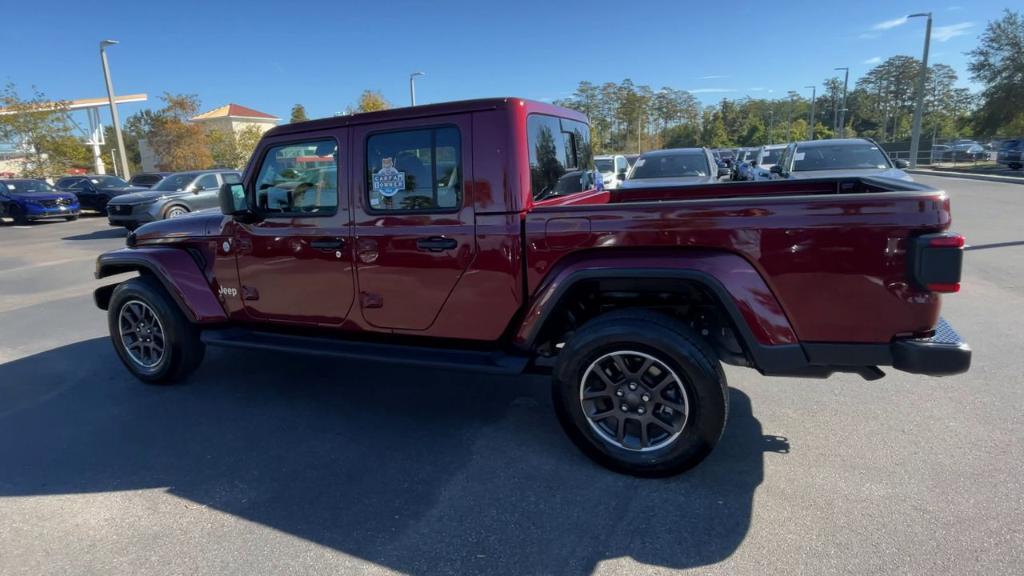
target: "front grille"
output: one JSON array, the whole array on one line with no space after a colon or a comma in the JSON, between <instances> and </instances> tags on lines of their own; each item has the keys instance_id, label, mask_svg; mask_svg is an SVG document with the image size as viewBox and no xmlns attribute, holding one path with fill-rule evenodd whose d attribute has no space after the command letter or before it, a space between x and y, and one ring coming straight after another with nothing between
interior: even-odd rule
<instances>
[{"instance_id":1,"label":"front grille","mask_svg":"<svg viewBox=\"0 0 1024 576\"><path fill-rule=\"evenodd\" d=\"M128 205L108 205L108 213L111 215L130 215L132 212L132 206Z\"/></svg>"},{"instance_id":2,"label":"front grille","mask_svg":"<svg viewBox=\"0 0 1024 576\"><path fill-rule=\"evenodd\" d=\"M46 199L42 200L38 200L38 204L45 208L56 208L58 205L58 200L54 199Z\"/></svg>"}]
</instances>

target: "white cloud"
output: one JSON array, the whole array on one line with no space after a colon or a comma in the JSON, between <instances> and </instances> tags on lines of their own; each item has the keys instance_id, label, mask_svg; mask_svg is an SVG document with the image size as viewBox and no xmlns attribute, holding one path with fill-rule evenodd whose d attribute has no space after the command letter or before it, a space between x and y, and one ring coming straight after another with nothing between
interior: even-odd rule
<instances>
[{"instance_id":1,"label":"white cloud","mask_svg":"<svg viewBox=\"0 0 1024 576\"><path fill-rule=\"evenodd\" d=\"M721 93L736 92L737 90L733 88L700 88L698 89L691 89L687 91L693 94L710 93Z\"/></svg>"},{"instance_id":2,"label":"white cloud","mask_svg":"<svg viewBox=\"0 0 1024 576\"><path fill-rule=\"evenodd\" d=\"M965 8L963 6L955 5L951 5L946 8L947 11L961 11Z\"/></svg>"},{"instance_id":3,"label":"white cloud","mask_svg":"<svg viewBox=\"0 0 1024 576\"><path fill-rule=\"evenodd\" d=\"M867 32L859 34L858 38L863 39L873 39L878 37L880 35L876 33Z\"/></svg>"},{"instance_id":4,"label":"white cloud","mask_svg":"<svg viewBox=\"0 0 1024 576\"><path fill-rule=\"evenodd\" d=\"M863 61L864 64L871 65L878 64L882 62L882 58L880 56L876 56L870 58Z\"/></svg>"},{"instance_id":5,"label":"white cloud","mask_svg":"<svg viewBox=\"0 0 1024 576\"><path fill-rule=\"evenodd\" d=\"M902 25L907 22L907 16L901 17L877 23L871 28L874 30L888 30Z\"/></svg>"},{"instance_id":6,"label":"white cloud","mask_svg":"<svg viewBox=\"0 0 1024 576\"><path fill-rule=\"evenodd\" d=\"M731 77L727 75L709 75L707 76L703 76L699 78L703 80L714 79L723 79Z\"/></svg>"},{"instance_id":7,"label":"white cloud","mask_svg":"<svg viewBox=\"0 0 1024 576\"><path fill-rule=\"evenodd\" d=\"M936 27L932 29L932 38L939 42L945 42L955 37L959 36L966 35L968 30L974 26L974 22L964 22L956 24Z\"/></svg>"},{"instance_id":8,"label":"white cloud","mask_svg":"<svg viewBox=\"0 0 1024 576\"><path fill-rule=\"evenodd\" d=\"M749 90L747 91L754 92L760 92L765 90L765 88L763 87L752 87L747 89Z\"/></svg>"}]
</instances>

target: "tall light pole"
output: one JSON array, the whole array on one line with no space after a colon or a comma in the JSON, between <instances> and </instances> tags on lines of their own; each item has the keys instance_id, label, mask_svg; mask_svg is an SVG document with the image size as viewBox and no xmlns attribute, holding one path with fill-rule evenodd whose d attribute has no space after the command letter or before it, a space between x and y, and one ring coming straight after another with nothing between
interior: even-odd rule
<instances>
[{"instance_id":1,"label":"tall light pole","mask_svg":"<svg viewBox=\"0 0 1024 576\"><path fill-rule=\"evenodd\" d=\"M816 90L816 86L805 86L805 88L812 88L812 93L810 115L809 122L808 137L809 141L814 139L815 123Z\"/></svg>"},{"instance_id":2,"label":"tall light pole","mask_svg":"<svg viewBox=\"0 0 1024 576\"><path fill-rule=\"evenodd\" d=\"M932 13L929 12L925 13L918 13L909 15L908 18L922 17L927 17L926 31L922 62L916 88L916 101L913 119L911 140L910 159L910 164L911 168L916 168L918 159L921 122L922 118L925 81L927 73L931 31L932 27Z\"/></svg>"},{"instance_id":3,"label":"tall light pole","mask_svg":"<svg viewBox=\"0 0 1024 576\"><path fill-rule=\"evenodd\" d=\"M415 77L425 76L425 73L421 72L415 72L410 74L409 81L410 92L411 106L416 106L415 83Z\"/></svg>"},{"instance_id":4,"label":"tall light pole","mask_svg":"<svg viewBox=\"0 0 1024 576\"><path fill-rule=\"evenodd\" d=\"M848 82L849 71L849 67L838 67L833 70L837 71L841 70L845 71L844 78L844 83L842 100L842 104L839 113L839 123L838 130L840 139L841 138L845 137L845 120L846 106Z\"/></svg>"},{"instance_id":5,"label":"tall light pole","mask_svg":"<svg viewBox=\"0 0 1024 576\"><path fill-rule=\"evenodd\" d=\"M100 54L109 101L113 125L117 142L119 155L122 166L122 178L129 179L130 175L117 108L115 100L114 91L110 74L109 67L105 50L107 46L117 45L119 41L106 39L100 42Z\"/></svg>"}]
</instances>

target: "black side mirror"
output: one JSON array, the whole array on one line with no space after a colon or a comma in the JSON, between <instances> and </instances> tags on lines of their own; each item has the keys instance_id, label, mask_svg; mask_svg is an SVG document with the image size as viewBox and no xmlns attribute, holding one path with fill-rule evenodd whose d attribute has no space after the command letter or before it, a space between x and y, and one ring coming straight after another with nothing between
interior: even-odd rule
<instances>
[{"instance_id":1,"label":"black side mirror","mask_svg":"<svg viewBox=\"0 0 1024 576\"><path fill-rule=\"evenodd\" d=\"M616 179L620 181L624 181L626 178L626 172L625 171L617 173L616 178Z\"/></svg>"},{"instance_id":2,"label":"black side mirror","mask_svg":"<svg viewBox=\"0 0 1024 576\"><path fill-rule=\"evenodd\" d=\"M903 169L909 168L910 164L907 160L901 159L896 159L894 162L896 168Z\"/></svg>"},{"instance_id":3,"label":"black side mirror","mask_svg":"<svg viewBox=\"0 0 1024 576\"><path fill-rule=\"evenodd\" d=\"M775 165L771 166L770 171L772 174L783 175L783 171L781 166L779 165Z\"/></svg>"},{"instance_id":4,"label":"black side mirror","mask_svg":"<svg viewBox=\"0 0 1024 576\"><path fill-rule=\"evenodd\" d=\"M225 183L220 187L218 198L221 211L224 215L233 216L244 216L252 214L247 202L244 186L240 183Z\"/></svg>"}]
</instances>

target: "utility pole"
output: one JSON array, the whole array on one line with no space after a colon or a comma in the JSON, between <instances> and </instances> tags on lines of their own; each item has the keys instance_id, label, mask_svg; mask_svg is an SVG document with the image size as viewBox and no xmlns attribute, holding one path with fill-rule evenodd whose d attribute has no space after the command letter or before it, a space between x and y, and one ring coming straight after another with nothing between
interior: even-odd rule
<instances>
[{"instance_id":1,"label":"utility pole","mask_svg":"<svg viewBox=\"0 0 1024 576\"><path fill-rule=\"evenodd\" d=\"M127 160L115 97L106 54L105 50L107 46L115 45L119 41L107 39L100 42L100 51L101 59L111 112L112 120L117 142L119 154L122 166L122 177L126 180L130 178L130 172L128 166Z\"/></svg>"},{"instance_id":2,"label":"utility pole","mask_svg":"<svg viewBox=\"0 0 1024 576\"><path fill-rule=\"evenodd\" d=\"M805 86L805 88L812 88L812 93L810 115L809 119L808 138L810 140L814 140L815 124L815 117L816 95L816 86Z\"/></svg>"},{"instance_id":3,"label":"utility pole","mask_svg":"<svg viewBox=\"0 0 1024 576\"><path fill-rule=\"evenodd\" d=\"M911 139L910 160L910 164L911 168L916 168L918 159L921 122L922 117L925 83L928 67L928 60L932 22L932 13L929 12L925 13L918 13L909 15L908 18L922 17L927 17L926 31L922 62L919 76L917 81L916 94L916 101L913 119Z\"/></svg>"},{"instance_id":4,"label":"utility pole","mask_svg":"<svg viewBox=\"0 0 1024 576\"><path fill-rule=\"evenodd\" d=\"M769 112L769 144L773 144L774 142L773 132L774 118L774 110L770 109Z\"/></svg>"},{"instance_id":5,"label":"utility pole","mask_svg":"<svg viewBox=\"0 0 1024 576\"><path fill-rule=\"evenodd\" d=\"M416 106L415 82L415 78L420 76L424 76L426 74L422 72L415 72L410 74L409 81L411 106Z\"/></svg>"},{"instance_id":6,"label":"utility pole","mask_svg":"<svg viewBox=\"0 0 1024 576\"><path fill-rule=\"evenodd\" d=\"M642 153L641 150L642 121L642 120L642 107L638 109L638 123L637 146L637 152L638 154Z\"/></svg>"},{"instance_id":7,"label":"utility pole","mask_svg":"<svg viewBox=\"0 0 1024 576\"><path fill-rule=\"evenodd\" d=\"M838 67L833 70L844 70L844 83L841 107L839 111L839 124L837 129L840 138L845 137L845 125L846 107L848 83L849 71L849 67Z\"/></svg>"},{"instance_id":8,"label":"utility pole","mask_svg":"<svg viewBox=\"0 0 1024 576\"><path fill-rule=\"evenodd\" d=\"M119 175L118 174L117 164L115 160L115 150L113 149L112 148L110 152L111 156L111 162L112 162L111 166L115 176Z\"/></svg>"}]
</instances>

